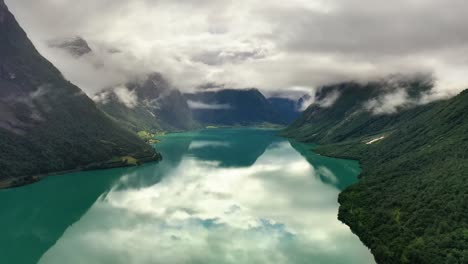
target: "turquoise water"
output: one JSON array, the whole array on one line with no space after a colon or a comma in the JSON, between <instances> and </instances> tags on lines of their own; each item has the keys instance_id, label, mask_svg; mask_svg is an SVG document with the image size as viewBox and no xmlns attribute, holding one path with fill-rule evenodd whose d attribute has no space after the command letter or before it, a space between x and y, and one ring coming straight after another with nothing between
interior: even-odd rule
<instances>
[{"instance_id":1,"label":"turquoise water","mask_svg":"<svg viewBox=\"0 0 468 264\"><path fill-rule=\"evenodd\" d=\"M163 137L157 147L165 159L161 163L132 168L76 173L48 178L36 184L14 189L0 191L1 218L0 263L49 263L53 264L104 263L166 263L170 264L187 263L278 263L359 264L374 263L371 253L346 226L337 220L338 205L337 198L340 190L353 183L360 171L357 162L323 157L310 151L309 146L274 136L277 131L256 129L214 129L188 133L172 134Z\"/></svg>"}]
</instances>

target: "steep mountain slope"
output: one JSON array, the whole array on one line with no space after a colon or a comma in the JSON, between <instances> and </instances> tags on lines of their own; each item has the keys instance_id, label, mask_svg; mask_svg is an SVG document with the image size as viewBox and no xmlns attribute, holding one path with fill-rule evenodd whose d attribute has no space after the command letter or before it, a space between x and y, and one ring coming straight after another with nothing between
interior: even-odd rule
<instances>
[{"instance_id":1,"label":"steep mountain slope","mask_svg":"<svg viewBox=\"0 0 468 264\"><path fill-rule=\"evenodd\" d=\"M172 88L166 80L158 73L153 73L144 80L132 82L120 87L106 90L96 95L99 108L117 121L135 132L144 131L154 132L163 131L179 131L192 129L198 127L197 123L192 119L192 113L187 103L187 100L179 90Z\"/></svg>"},{"instance_id":2,"label":"steep mountain slope","mask_svg":"<svg viewBox=\"0 0 468 264\"><path fill-rule=\"evenodd\" d=\"M201 92L190 94L186 94L195 119L201 123L207 125L256 125L268 123L273 124L288 124L287 118L269 102L261 92L256 89L237 90L233 89L224 89L226 90Z\"/></svg>"},{"instance_id":3,"label":"steep mountain slope","mask_svg":"<svg viewBox=\"0 0 468 264\"><path fill-rule=\"evenodd\" d=\"M301 105L302 107L300 100L298 101L293 100L288 98L276 97L272 97L268 98L269 103L270 103L276 111L281 113L288 125L294 121L301 115Z\"/></svg>"},{"instance_id":4,"label":"steep mountain slope","mask_svg":"<svg viewBox=\"0 0 468 264\"><path fill-rule=\"evenodd\" d=\"M351 93L346 104L338 101L333 105L334 110L318 110L312 107L286 132L290 136L296 136L302 140L326 144L315 148L319 153L343 158L360 159L363 169L360 182L344 191L339 197L340 207L339 218L350 226L366 245L370 247L378 263L468 263L468 205L467 201L468 179L468 90L453 99L407 109L392 115L373 115L355 114L357 105L362 105L359 92L354 99Z\"/></svg>"},{"instance_id":5,"label":"steep mountain slope","mask_svg":"<svg viewBox=\"0 0 468 264\"><path fill-rule=\"evenodd\" d=\"M0 0L0 65L0 180L4 180L10 177L33 175L71 169L92 164L97 168L105 164L98 164L121 156L130 155L140 158L156 159L158 157L152 148L141 141L131 133L122 129L98 110L94 103L77 87L64 79L59 71L49 62L39 54L7 8L3 0Z\"/></svg>"}]
</instances>

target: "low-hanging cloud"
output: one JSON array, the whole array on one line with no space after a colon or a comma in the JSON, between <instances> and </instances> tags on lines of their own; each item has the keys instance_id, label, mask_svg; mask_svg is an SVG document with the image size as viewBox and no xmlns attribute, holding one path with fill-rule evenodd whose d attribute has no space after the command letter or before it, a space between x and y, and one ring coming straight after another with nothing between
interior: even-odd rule
<instances>
[{"instance_id":1,"label":"low-hanging cloud","mask_svg":"<svg viewBox=\"0 0 468 264\"><path fill-rule=\"evenodd\" d=\"M410 105L414 103L409 97L408 92L402 88L397 90L390 93L385 94L376 98L372 99L365 104L366 109L374 114L390 114L397 113L400 109Z\"/></svg>"},{"instance_id":2,"label":"low-hanging cloud","mask_svg":"<svg viewBox=\"0 0 468 264\"><path fill-rule=\"evenodd\" d=\"M324 98L314 103L315 104L322 108L328 108L334 105L334 103L338 100L341 95L341 94L339 91L335 90L328 95Z\"/></svg>"},{"instance_id":3,"label":"low-hanging cloud","mask_svg":"<svg viewBox=\"0 0 468 264\"><path fill-rule=\"evenodd\" d=\"M187 102L190 108L196 110L219 110L224 109L224 110L233 108L228 104L206 103L198 101L188 100L188 102Z\"/></svg>"},{"instance_id":4,"label":"low-hanging cloud","mask_svg":"<svg viewBox=\"0 0 468 264\"><path fill-rule=\"evenodd\" d=\"M111 89L108 89L104 91L93 96L92 99L96 102L103 104L108 104L112 97L116 97L117 101L124 105L128 108L135 108L139 103L138 97L135 91L133 90L128 89L127 87L123 85L119 85Z\"/></svg>"},{"instance_id":5,"label":"low-hanging cloud","mask_svg":"<svg viewBox=\"0 0 468 264\"><path fill-rule=\"evenodd\" d=\"M380 89L380 94L377 96L364 103L364 109L375 115L389 114L393 114L397 113L401 110L410 108L419 105L427 104L432 101L445 98L439 94L435 93L432 89L434 82L432 76L425 74L414 74L412 75L393 75L381 80L377 83Z\"/></svg>"},{"instance_id":6,"label":"low-hanging cloud","mask_svg":"<svg viewBox=\"0 0 468 264\"><path fill-rule=\"evenodd\" d=\"M79 2L63 0L5 0L41 52L62 70L67 78L79 85L89 94L93 94L99 87L116 85L128 76L156 71L162 73L177 87L187 91L207 83L219 83L233 88L248 87L257 87L264 90L287 90L293 87L316 87L326 84L349 80L364 81L393 73L428 72L434 75L436 84L430 99L451 96L468 86L468 61L463 54L467 54L468 33L465 29L468 19L464 11L468 9L468 2L461 0L440 1L436 0L398 0L392 1L358 0L341 1L337 0L292 0L287 3L279 0L266 1L254 0L239 1L217 0L158 0L154 1L144 0L84 0ZM70 60L43 45L48 40L77 34L88 41L93 50L103 46L102 51L119 50L119 53L95 51L105 57L106 66L97 69Z\"/></svg>"}]
</instances>

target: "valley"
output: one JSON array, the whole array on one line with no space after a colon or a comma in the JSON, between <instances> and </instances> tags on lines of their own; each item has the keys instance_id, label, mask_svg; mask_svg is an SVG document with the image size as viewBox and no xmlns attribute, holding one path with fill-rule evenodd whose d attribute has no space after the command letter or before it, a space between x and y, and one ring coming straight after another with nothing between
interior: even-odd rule
<instances>
[{"instance_id":1,"label":"valley","mask_svg":"<svg viewBox=\"0 0 468 264\"><path fill-rule=\"evenodd\" d=\"M468 92L465 77L464 12L465 2L441 6L430 0L425 3L375 3L330 1L330 5L321 2L293 1L287 5L280 1L258 2L122 1L100 2L84 0L84 4L68 1L0 0L0 226L0 263L28 264L89 263L235 264L240 263L319 264L468 264Z\"/></svg>"}]
</instances>

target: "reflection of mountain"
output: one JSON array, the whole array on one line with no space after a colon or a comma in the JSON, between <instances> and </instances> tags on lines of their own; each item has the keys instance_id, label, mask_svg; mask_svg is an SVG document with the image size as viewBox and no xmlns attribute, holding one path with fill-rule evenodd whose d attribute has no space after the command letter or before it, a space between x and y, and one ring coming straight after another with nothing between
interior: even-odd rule
<instances>
[{"instance_id":1,"label":"reflection of mountain","mask_svg":"<svg viewBox=\"0 0 468 264\"><path fill-rule=\"evenodd\" d=\"M156 165L152 164L146 166L142 166L139 170L134 171L131 175L127 175L125 180L118 183L114 188L118 190L134 188L141 188L151 186L159 182L162 178L162 177L175 168L181 163L182 159L187 153L190 145L193 139L191 135L193 133L173 133L160 138L162 141L156 145L163 156L163 160Z\"/></svg>"},{"instance_id":2,"label":"reflection of mountain","mask_svg":"<svg viewBox=\"0 0 468 264\"><path fill-rule=\"evenodd\" d=\"M172 134L167 136L171 140L163 141L157 146L164 154L164 160L158 164L151 164L135 168L109 170L65 175L44 180L37 184L9 190L5 190L0 193L0 206L2 210L0 222L3 228L0 238L0 263L7 263L24 264L37 263L42 255L61 237L67 228L79 220L97 200L101 195L106 193L112 188L116 190L149 186L159 182L161 178L168 171L178 166L189 147L192 137L178 136L184 134ZM24 249L28 254L22 253ZM125 179L121 177L125 174Z\"/></svg>"},{"instance_id":3,"label":"reflection of mountain","mask_svg":"<svg viewBox=\"0 0 468 264\"><path fill-rule=\"evenodd\" d=\"M275 136L276 131L272 130L268 130L244 129L221 129L203 130L195 132L177 133L169 134L160 138L162 141L156 145L163 156L163 160L156 166L152 165L143 166L132 174L127 176L125 181L120 182L114 187L118 190L133 188L139 188L151 186L157 183L172 170L176 169L182 161L184 156L193 157L203 161L219 162L218 166L223 167L247 167L253 165L272 143L280 139Z\"/></svg>"},{"instance_id":4,"label":"reflection of mountain","mask_svg":"<svg viewBox=\"0 0 468 264\"><path fill-rule=\"evenodd\" d=\"M220 167L218 160L223 159L223 152L238 152L236 156L226 156L227 159L236 158L235 166L253 162L237 158L252 152L261 152L245 144L243 150L237 145L241 140L254 145L259 136L275 141L274 131L242 130L235 131L222 129L191 133L172 134L162 138L165 145L159 147L163 155L169 158L157 165L158 171L165 170L164 181L150 186L109 191L103 199L99 199L77 223L73 225L41 259L40 263L53 264L111 263L116 264L139 263L203 263L232 264L233 255L238 263L309 263L311 259L315 263L372 263L372 256L346 226L339 223L336 215L338 206L336 199L339 191L314 177L316 169L297 153L286 140L279 138L249 167ZM129 178L152 177L150 172L144 172L141 176L133 177L152 166L145 166L121 179L122 186ZM211 150L207 160L198 156L200 150ZM164 155L172 150L172 143L176 145L177 151L171 155ZM172 163L179 161L181 152L186 153L179 164L171 167ZM188 140L192 142L187 152L183 151Z\"/></svg>"},{"instance_id":5,"label":"reflection of mountain","mask_svg":"<svg viewBox=\"0 0 468 264\"><path fill-rule=\"evenodd\" d=\"M62 235L68 227L78 221L94 203L100 195L108 191L112 184L122 173L136 170L132 169L121 169L82 173L56 177L42 181L36 184L15 189L5 190L0 193L0 205L2 209L1 218L2 232L0 238L0 263L30 264L37 263L39 259Z\"/></svg>"},{"instance_id":6,"label":"reflection of mountain","mask_svg":"<svg viewBox=\"0 0 468 264\"><path fill-rule=\"evenodd\" d=\"M118 190L150 186L158 182L165 174L179 165L184 155L192 155L202 160L213 161L220 161L220 166L231 167L241 167L253 165L258 157L262 155L270 144L276 140L275 131L255 130L236 130L232 129L220 133L215 130L209 130L191 133L173 134L164 137L162 142L157 145L164 156L162 163L127 169L121 169L75 174L47 179L37 184L17 189L1 191L0 197L2 210L1 223L3 230L0 240L0 247L4 253L0 255L0 263L15 263L22 264L37 263L40 258L63 234L67 228L76 222L82 217L101 195L113 188ZM209 145L192 144L196 142L225 142L225 145ZM27 248L27 254L21 253ZM118 179L122 180L115 184Z\"/></svg>"},{"instance_id":7,"label":"reflection of mountain","mask_svg":"<svg viewBox=\"0 0 468 264\"><path fill-rule=\"evenodd\" d=\"M332 158L322 156L312 151L310 145L302 143L292 140L290 140L291 146L307 160L316 170L316 174L320 179L323 183L327 184L332 185L338 189L342 190L356 182L356 176L360 173L357 169L356 162L348 160L343 160L340 162L336 162L336 160Z\"/></svg>"},{"instance_id":8,"label":"reflection of mountain","mask_svg":"<svg viewBox=\"0 0 468 264\"><path fill-rule=\"evenodd\" d=\"M215 161L220 163L219 166L224 167L245 167L250 166L264 153L268 146L276 140L280 140L276 136L276 131L249 129L224 129L221 134L218 129L214 130L204 130L199 132L193 141L189 150L189 155L192 155L199 159L209 161Z\"/></svg>"},{"instance_id":9,"label":"reflection of mountain","mask_svg":"<svg viewBox=\"0 0 468 264\"><path fill-rule=\"evenodd\" d=\"M321 145L316 151L330 156L351 158L360 160L364 170L358 183L347 189L339 195L340 209L339 218L348 225L372 251L378 263L467 263L461 252L467 252L467 236L460 235L466 232L468 214L466 196L468 173L468 90L451 99L401 110L393 114L377 115L366 112L363 103L373 98L360 97L369 95L356 85L350 86L345 85L342 95L333 106L326 108L312 106L285 132L290 136L300 140L330 145ZM426 86L423 83L414 87L416 93ZM386 103L386 100L377 99L374 105ZM360 93L351 93L352 89Z\"/></svg>"}]
</instances>

